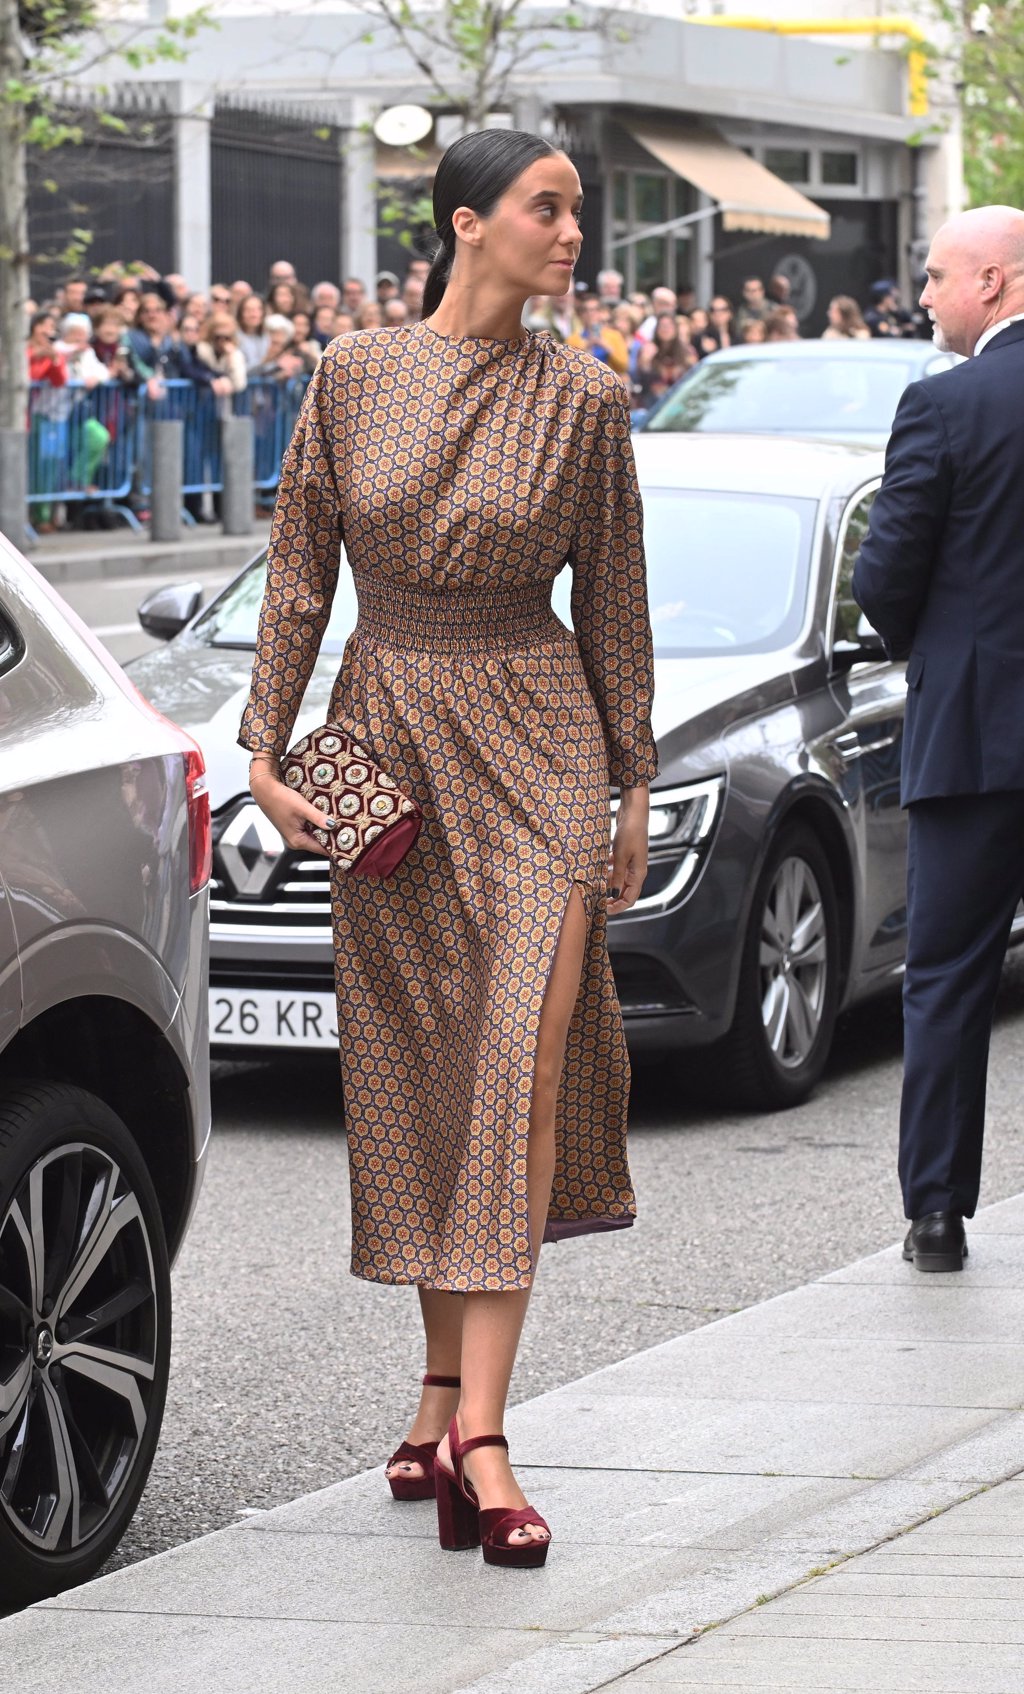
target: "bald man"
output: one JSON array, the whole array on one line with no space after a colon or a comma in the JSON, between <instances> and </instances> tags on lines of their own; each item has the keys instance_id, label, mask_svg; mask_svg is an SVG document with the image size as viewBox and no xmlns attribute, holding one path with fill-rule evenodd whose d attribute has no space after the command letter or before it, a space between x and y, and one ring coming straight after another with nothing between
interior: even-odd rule
<instances>
[{"instance_id":1,"label":"bald man","mask_svg":"<svg viewBox=\"0 0 1024 1694\"><path fill-rule=\"evenodd\" d=\"M934 323L936 346L963 355L967 362L910 386L901 399L886 457L885 472L853 578L854 595L894 658L906 658L907 706L902 757L902 802L909 808L904 1070L899 1165L906 1214L911 1223L903 1253L921 1271L960 1271L968 1251L963 1220L975 1214L980 1182L988 1053L994 1005L1014 912L1024 890L1024 212L994 205L964 213L941 227L931 244L921 302Z\"/></svg>"}]
</instances>

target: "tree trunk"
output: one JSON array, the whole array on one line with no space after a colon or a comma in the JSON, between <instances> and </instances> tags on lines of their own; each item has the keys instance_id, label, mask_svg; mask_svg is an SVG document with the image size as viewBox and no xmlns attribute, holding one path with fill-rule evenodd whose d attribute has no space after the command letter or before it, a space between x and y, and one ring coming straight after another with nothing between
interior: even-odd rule
<instances>
[{"instance_id":1,"label":"tree trunk","mask_svg":"<svg viewBox=\"0 0 1024 1694\"><path fill-rule=\"evenodd\" d=\"M4 96L8 82L21 82L25 69L25 55L19 23L17 0L0 0L0 428L4 449L0 456L0 526L18 546L23 541L25 520L24 453L17 452L17 436L24 442L28 400L25 307L29 289L25 125L25 106Z\"/></svg>"}]
</instances>

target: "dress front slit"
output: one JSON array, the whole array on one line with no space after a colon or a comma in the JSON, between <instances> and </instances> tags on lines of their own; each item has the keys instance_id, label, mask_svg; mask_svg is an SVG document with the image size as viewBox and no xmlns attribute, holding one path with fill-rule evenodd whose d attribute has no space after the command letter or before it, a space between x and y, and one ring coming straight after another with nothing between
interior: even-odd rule
<instances>
[{"instance_id":1,"label":"dress front slit","mask_svg":"<svg viewBox=\"0 0 1024 1694\"><path fill-rule=\"evenodd\" d=\"M533 1276L526 1163L536 1052L545 994L573 889L583 900L588 934L557 1101L555 1178L544 1239L630 1225L635 1211L625 1149L629 1064L605 937L611 782L647 781L657 771L649 727L651 672L639 506L629 453L628 420L617 381L598 364L542 338L522 343L451 342L423 326L357 334L332 344L312 381L281 477L253 688L241 738L248 747L284 750L335 589L340 528L357 590L359 620L346 646L328 713L420 802L424 820L417 846L387 879L331 875L341 1055L352 1197L352 1271L365 1279L459 1292L525 1289ZM574 570L573 630L551 610L551 581L568 558ZM374 424L368 392L380 403L383 384L389 429Z\"/></svg>"}]
</instances>

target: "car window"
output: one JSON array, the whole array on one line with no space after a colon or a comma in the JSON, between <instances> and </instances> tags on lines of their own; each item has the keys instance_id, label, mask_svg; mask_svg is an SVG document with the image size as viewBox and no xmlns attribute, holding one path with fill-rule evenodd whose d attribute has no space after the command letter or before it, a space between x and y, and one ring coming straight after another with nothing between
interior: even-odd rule
<instances>
[{"instance_id":1,"label":"car window","mask_svg":"<svg viewBox=\"0 0 1024 1694\"><path fill-rule=\"evenodd\" d=\"M698 367L669 395L644 428L652 433L676 431L805 434L840 436L863 433L882 436L889 432L901 394L914 373L909 361L818 357L710 361Z\"/></svg>"},{"instance_id":2,"label":"car window","mask_svg":"<svg viewBox=\"0 0 1024 1694\"><path fill-rule=\"evenodd\" d=\"M0 674L10 668L17 660L21 652L21 643L14 625L1 605L0 607Z\"/></svg>"},{"instance_id":3,"label":"car window","mask_svg":"<svg viewBox=\"0 0 1024 1694\"><path fill-rule=\"evenodd\" d=\"M848 508L841 525L832 634L832 639L854 641L862 614L852 594L852 577L863 542L868 532L870 513L878 488L877 484L857 495Z\"/></svg>"}]
</instances>

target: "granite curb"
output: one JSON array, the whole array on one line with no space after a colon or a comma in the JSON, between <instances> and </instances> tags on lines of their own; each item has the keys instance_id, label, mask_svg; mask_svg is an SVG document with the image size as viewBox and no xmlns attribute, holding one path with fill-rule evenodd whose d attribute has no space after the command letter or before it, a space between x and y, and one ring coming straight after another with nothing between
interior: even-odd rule
<instances>
[{"instance_id":1,"label":"granite curb","mask_svg":"<svg viewBox=\"0 0 1024 1694\"><path fill-rule=\"evenodd\" d=\"M656 1677L675 1652L758 1610L758 1617L796 1589L1021 1472L1024 1460L1024 1195L980 1212L970 1227L971 1259L962 1275L922 1276L903 1263L897 1246L516 1407L507 1420L513 1455L525 1487L552 1521L556 1542L545 1570L523 1574L484 1567L478 1554L444 1555L437 1546L432 1505L392 1504L379 1471L363 1474L83 1586L0 1623L0 1654L18 1694L190 1691L306 1694L587 1694ZM957 1675L958 1694L990 1694L989 1684Z\"/></svg>"}]
</instances>

